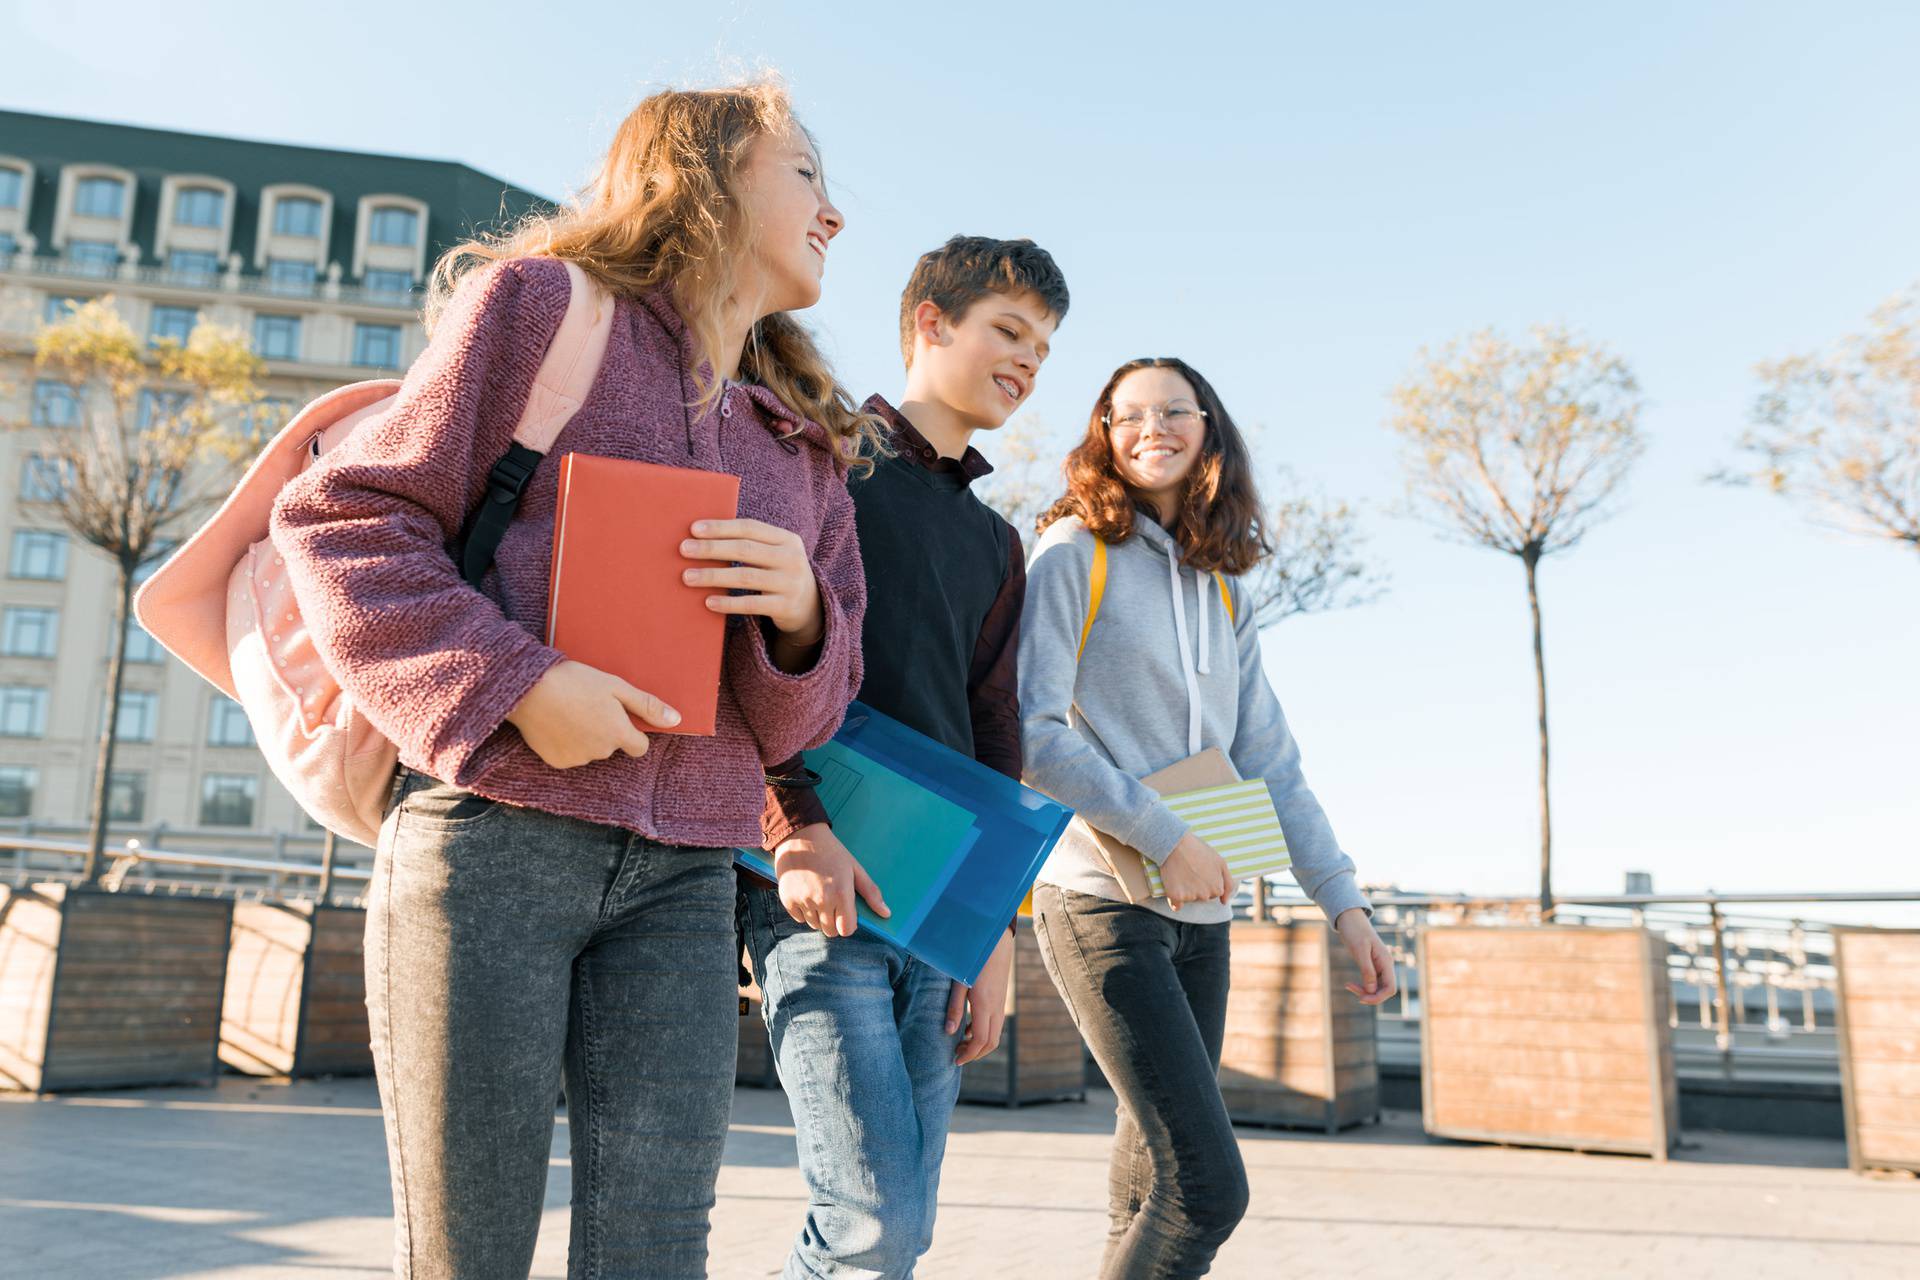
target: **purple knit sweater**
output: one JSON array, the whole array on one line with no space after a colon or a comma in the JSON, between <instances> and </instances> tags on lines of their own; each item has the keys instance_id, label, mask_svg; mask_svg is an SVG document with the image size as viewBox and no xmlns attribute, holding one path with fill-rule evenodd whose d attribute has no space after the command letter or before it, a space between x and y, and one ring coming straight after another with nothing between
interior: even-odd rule
<instances>
[{"instance_id":1,"label":"purple knit sweater","mask_svg":"<svg viewBox=\"0 0 1920 1280\"><path fill-rule=\"evenodd\" d=\"M533 257L491 267L461 288L389 413L363 427L280 494L270 525L319 653L375 727L397 744L402 764L492 799L627 829L668 843L704 846L759 843L764 768L831 737L860 681L865 587L844 471L826 433L756 385L731 387L718 407L695 417L684 324L664 294L618 301L605 361L590 393L532 479L480 593L465 585L447 549L484 493L488 469L505 452L538 367L567 307L569 278L560 262ZM739 514L798 532L813 562L826 620L824 643L810 671L788 675L773 665L757 620L729 616L714 737L658 735L640 759L621 755L566 771L548 767L503 718L562 654L543 643L560 456L570 451L734 473L741 478Z\"/></svg>"}]
</instances>

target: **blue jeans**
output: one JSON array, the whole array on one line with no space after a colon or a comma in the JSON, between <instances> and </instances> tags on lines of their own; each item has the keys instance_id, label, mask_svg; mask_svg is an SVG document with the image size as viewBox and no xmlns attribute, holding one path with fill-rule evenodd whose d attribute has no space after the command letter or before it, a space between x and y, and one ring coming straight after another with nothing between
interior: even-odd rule
<instances>
[{"instance_id":1,"label":"blue jeans","mask_svg":"<svg viewBox=\"0 0 1920 1280\"><path fill-rule=\"evenodd\" d=\"M568 1275L576 1280L705 1277L709 1222L727 1129L737 1031L731 850L665 846L626 831L486 800L416 773L402 773L380 837L369 898L365 957L370 1030L389 1150L396 1227L395 1275L410 1280L524 1280L531 1265L544 1202L557 1095L565 1083L572 1159L572 1212Z\"/></svg>"},{"instance_id":2,"label":"blue jeans","mask_svg":"<svg viewBox=\"0 0 1920 1280\"><path fill-rule=\"evenodd\" d=\"M944 1029L951 980L876 936L829 938L791 919L773 891L758 887L747 893L746 935L778 1070L795 1120L800 1168L810 1190L810 1208L783 1273L789 1280L906 1280L931 1243L941 1162L961 1079L954 1061L959 1036Z\"/></svg>"}]
</instances>

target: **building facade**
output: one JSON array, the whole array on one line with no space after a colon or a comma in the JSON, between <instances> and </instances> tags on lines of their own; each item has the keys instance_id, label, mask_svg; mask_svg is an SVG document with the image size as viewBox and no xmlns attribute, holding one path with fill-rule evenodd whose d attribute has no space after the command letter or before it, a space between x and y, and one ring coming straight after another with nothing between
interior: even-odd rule
<instances>
[{"instance_id":1,"label":"building facade","mask_svg":"<svg viewBox=\"0 0 1920 1280\"><path fill-rule=\"evenodd\" d=\"M34 376L34 333L78 303L108 295L136 333L182 341L203 320L246 333L268 368L258 426L271 430L301 404L340 383L397 375L422 349L421 285L438 254L474 231L520 215L538 198L466 166L445 161L333 151L0 111L0 422L11 428L0 435L0 693L0 828L54 831L82 826L88 816L113 625L114 567L102 554L66 533L49 501L48 434L73 427L78 414L64 386ZM265 768L241 710L161 649L135 625L130 628L110 805L117 832L195 837L226 844L242 836L309 835L314 828Z\"/></svg>"}]
</instances>

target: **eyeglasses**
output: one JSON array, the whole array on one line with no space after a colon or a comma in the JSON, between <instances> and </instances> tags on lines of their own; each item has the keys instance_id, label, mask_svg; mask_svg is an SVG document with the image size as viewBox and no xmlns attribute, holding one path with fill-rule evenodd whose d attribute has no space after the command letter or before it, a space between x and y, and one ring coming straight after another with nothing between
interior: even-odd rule
<instances>
[{"instance_id":1,"label":"eyeglasses","mask_svg":"<svg viewBox=\"0 0 1920 1280\"><path fill-rule=\"evenodd\" d=\"M1145 428L1149 419L1158 419L1165 428L1173 432L1183 433L1198 426L1207 416L1205 411L1189 404L1176 402L1165 405L1130 407L1118 414L1108 413L1103 420L1109 428L1124 428L1137 431Z\"/></svg>"}]
</instances>

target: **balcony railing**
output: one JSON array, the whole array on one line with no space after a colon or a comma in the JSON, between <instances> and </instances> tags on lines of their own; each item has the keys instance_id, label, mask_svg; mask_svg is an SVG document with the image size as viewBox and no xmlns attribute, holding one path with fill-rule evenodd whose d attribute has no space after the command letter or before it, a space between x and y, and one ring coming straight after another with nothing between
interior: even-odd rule
<instances>
[{"instance_id":1,"label":"balcony railing","mask_svg":"<svg viewBox=\"0 0 1920 1280\"><path fill-rule=\"evenodd\" d=\"M417 288L402 292L378 290L320 280L310 284L271 280L264 276L226 272L176 271L163 266L127 264L109 265L54 256L18 253L0 257L0 274L26 275L90 282L126 282L144 286L175 288L218 293L235 293L289 300L334 303L412 311L422 307L425 293Z\"/></svg>"}]
</instances>

